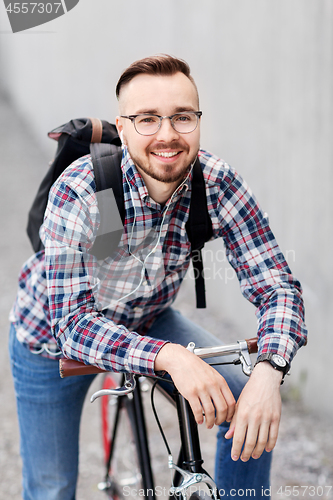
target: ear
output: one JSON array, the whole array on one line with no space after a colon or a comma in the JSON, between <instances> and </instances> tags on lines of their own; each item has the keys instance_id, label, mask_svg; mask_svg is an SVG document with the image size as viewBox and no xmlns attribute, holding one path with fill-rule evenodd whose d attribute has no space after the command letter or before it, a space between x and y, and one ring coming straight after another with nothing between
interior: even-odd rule
<instances>
[{"instance_id":1,"label":"ear","mask_svg":"<svg viewBox=\"0 0 333 500\"><path fill-rule=\"evenodd\" d=\"M118 134L120 138L122 143L125 144L126 144L126 142L124 138L124 133L123 128L122 121L120 116L117 116L116 119L116 126L118 133Z\"/></svg>"}]
</instances>

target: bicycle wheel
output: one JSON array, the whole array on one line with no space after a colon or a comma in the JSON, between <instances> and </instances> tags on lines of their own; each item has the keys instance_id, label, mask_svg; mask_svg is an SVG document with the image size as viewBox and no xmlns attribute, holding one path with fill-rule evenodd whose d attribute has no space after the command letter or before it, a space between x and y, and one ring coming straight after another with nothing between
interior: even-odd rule
<instances>
[{"instance_id":1,"label":"bicycle wheel","mask_svg":"<svg viewBox=\"0 0 333 500\"><path fill-rule=\"evenodd\" d=\"M132 401L133 396L130 394L119 398L116 396L102 396L101 401L102 433L105 463L107 467L110 451L111 449L112 456L109 471L109 479L107 487L105 489L109 499L118 500L125 498L130 498L137 497L139 490L143 488L142 478L139 455L138 442L135 428ZM119 386L113 374L107 374L104 379L103 384L103 389L112 389Z\"/></svg>"}]
</instances>

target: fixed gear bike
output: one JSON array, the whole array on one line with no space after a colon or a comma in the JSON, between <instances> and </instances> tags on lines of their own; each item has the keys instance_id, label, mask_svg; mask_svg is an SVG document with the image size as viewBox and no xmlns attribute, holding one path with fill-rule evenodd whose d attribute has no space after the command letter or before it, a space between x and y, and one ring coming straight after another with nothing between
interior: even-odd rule
<instances>
[{"instance_id":1,"label":"fixed gear bike","mask_svg":"<svg viewBox=\"0 0 333 500\"><path fill-rule=\"evenodd\" d=\"M104 457L106 471L104 480L99 484L99 489L105 491L109 499L118 500L134 497L139 490L140 495L151 500L156 500L156 493L149 448L145 415L142 400L142 378L129 373L123 374L121 382L117 382L113 373L105 371L93 366L67 359L60 361L60 373L62 377L98 373L105 373L102 389L92 395L91 401L101 398L102 433L103 437ZM219 493L214 481L204 468L197 425L189 403L175 388L170 378L144 377L154 381L151 396L152 407L158 425L168 452L168 467L173 473L173 480L167 494L171 498L187 500L202 500L206 498L219 499ZM213 358L221 358L221 360L210 364L239 364L247 377L252 373L251 353L257 352L257 339L253 338L227 345L197 348L192 342L186 347L202 359ZM175 463L166 439L154 405L154 394L156 386L170 402L176 406L179 426L181 445L177 461ZM205 492L199 485L206 485ZM228 362L222 359L229 355Z\"/></svg>"}]
</instances>

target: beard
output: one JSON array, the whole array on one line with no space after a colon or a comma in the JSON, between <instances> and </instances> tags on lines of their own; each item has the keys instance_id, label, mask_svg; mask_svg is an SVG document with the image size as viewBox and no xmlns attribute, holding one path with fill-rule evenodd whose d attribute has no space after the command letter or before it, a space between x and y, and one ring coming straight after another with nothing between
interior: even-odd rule
<instances>
[{"instance_id":1,"label":"beard","mask_svg":"<svg viewBox=\"0 0 333 500\"><path fill-rule=\"evenodd\" d=\"M137 168L153 179L165 183L170 183L181 182L189 172L193 163L198 155L199 148L183 163L185 164L176 167L170 164L162 164L158 167L154 167L150 162L151 150L149 149L146 150L146 156L140 156L133 153L128 145L127 146L130 156ZM160 144L158 148L154 148L154 151L169 149L180 149L188 154L189 148L179 144L173 144L172 148L165 144Z\"/></svg>"}]
</instances>

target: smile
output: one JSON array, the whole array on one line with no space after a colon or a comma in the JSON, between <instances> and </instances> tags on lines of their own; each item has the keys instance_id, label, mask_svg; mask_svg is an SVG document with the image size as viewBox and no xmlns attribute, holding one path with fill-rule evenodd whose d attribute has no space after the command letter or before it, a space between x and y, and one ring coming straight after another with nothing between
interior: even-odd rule
<instances>
[{"instance_id":1,"label":"smile","mask_svg":"<svg viewBox=\"0 0 333 500\"><path fill-rule=\"evenodd\" d=\"M160 157L169 158L173 157L179 154L180 152L178 151L174 151L176 152L155 152L151 153L153 154Z\"/></svg>"}]
</instances>

